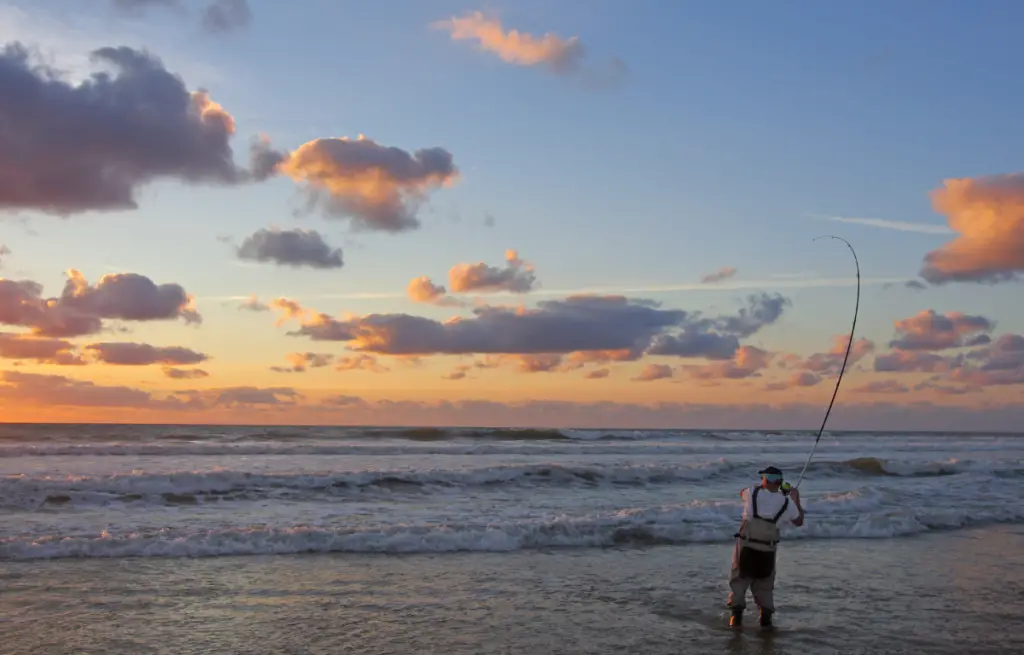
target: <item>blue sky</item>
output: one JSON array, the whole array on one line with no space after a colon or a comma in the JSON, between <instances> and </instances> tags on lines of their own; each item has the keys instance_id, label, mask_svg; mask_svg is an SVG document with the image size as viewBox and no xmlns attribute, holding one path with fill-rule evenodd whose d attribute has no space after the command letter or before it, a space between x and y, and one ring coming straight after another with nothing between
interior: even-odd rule
<instances>
[{"instance_id":1,"label":"blue sky","mask_svg":"<svg viewBox=\"0 0 1024 655\"><path fill-rule=\"evenodd\" d=\"M246 28L214 37L197 29L198 0L184 14L153 8L135 18L118 15L106 0L1 1L5 41L16 36L79 68L88 47L122 43L149 48L193 88L203 87L236 119L235 157L244 164L250 138L263 132L279 148L292 149L319 137L365 136L408 151L440 145L452 153L461 178L452 188L434 192L419 214L423 228L402 234L352 232L347 222L298 211L302 195L286 177L237 188L191 187L170 179L140 189L137 211L87 213L66 219L25 212L2 223L6 276L35 279L56 295L66 268L78 268L93 282L105 273L129 270L186 286L205 317L202 331L169 324L145 325L145 335L166 342L221 345L224 358L241 363L254 351L280 353L294 349L266 319L259 327L228 300L233 296L290 297L328 313L413 312L443 320L451 310L413 304L403 296L409 279L423 274L443 283L449 267L459 262L501 264L509 247L536 267L541 292L621 287L676 307L725 311L735 307L742 292L728 286L667 291L728 265L739 270L733 282L762 281L758 289L782 292L795 305L748 343L805 355L828 348L830 336L847 331L854 297L852 286L795 287L816 278L850 278L853 264L841 242L811 240L827 232L845 237L857 248L865 281L858 335L886 344L894 321L928 308L983 315L997 322L996 334L1024 328L1018 285L951 284L922 291L883 287L876 280L916 278L924 255L955 236L826 221L826 215L946 226L927 195L946 179L1015 172L1024 144L1018 125L1019 90L1014 83L1024 5L1009 2L777 3L519 1L478 5L455 2L249 2L254 19ZM454 41L430 23L476 10L495 15L507 29L578 37L586 49L586 65L600 71L618 57L629 71L611 88L592 88L579 76L552 74L542 67L514 66L466 41ZM242 263L233 257L231 243L270 226L315 228L344 250L345 268L330 272Z\"/></svg>"}]
</instances>

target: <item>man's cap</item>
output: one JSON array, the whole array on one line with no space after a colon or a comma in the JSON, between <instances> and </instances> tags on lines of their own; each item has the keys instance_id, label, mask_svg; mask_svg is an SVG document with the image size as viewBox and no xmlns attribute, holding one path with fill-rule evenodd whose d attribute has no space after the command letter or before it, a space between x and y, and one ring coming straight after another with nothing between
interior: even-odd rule
<instances>
[{"instance_id":1,"label":"man's cap","mask_svg":"<svg viewBox=\"0 0 1024 655\"><path fill-rule=\"evenodd\" d=\"M769 466L759 471L759 475L769 475L782 477L782 471L776 467L772 466Z\"/></svg>"}]
</instances>

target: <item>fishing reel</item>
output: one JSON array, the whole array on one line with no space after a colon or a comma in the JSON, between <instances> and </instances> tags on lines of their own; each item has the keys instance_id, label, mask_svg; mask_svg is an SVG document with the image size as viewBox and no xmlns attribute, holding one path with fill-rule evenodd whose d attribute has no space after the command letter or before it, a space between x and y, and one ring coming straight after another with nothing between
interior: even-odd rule
<instances>
[{"instance_id":1,"label":"fishing reel","mask_svg":"<svg viewBox=\"0 0 1024 655\"><path fill-rule=\"evenodd\" d=\"M791 490L792 490L792 486L787 482L783 482L780 489L784 496L788 496Z\"/></svg>"}]
</instances>

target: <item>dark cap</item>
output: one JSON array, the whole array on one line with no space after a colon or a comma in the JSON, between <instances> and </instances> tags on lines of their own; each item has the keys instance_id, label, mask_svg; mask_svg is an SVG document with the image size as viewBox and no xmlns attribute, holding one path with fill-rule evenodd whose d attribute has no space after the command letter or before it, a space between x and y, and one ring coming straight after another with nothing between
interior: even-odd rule
<instances>
[{"instance_id":1,"label":"dark cap","mask_svg":"<svg viewBox=\"0 0 1024 655\"><path fill-rule=\"evenodd\" d=\"M776 475L781 477L783 475L781 470L773 466L769 466L764 469L758 471L759 475Z\"/></svg>"}]
</instances>

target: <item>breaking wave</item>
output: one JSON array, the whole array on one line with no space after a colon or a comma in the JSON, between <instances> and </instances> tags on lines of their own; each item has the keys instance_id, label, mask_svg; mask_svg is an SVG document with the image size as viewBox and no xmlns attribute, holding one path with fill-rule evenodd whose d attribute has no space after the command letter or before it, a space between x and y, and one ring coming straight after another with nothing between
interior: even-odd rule
<instances>
[{"instance_id":1,"label":"breaking wave","mask_svg":"<svg viewBox=\"0 0 1024 655\"><path fill-rule=\"evenodd\" d=\"M636 509L577 517L560 517L492 523L471 522L413 523L368 526L296 525L283 527L249 526L214 529L162 529L118 532L105 530L92 533L10 537L0 540L0 560L63 558L148 557L196 557L339 552L356 553L436 553L462 551L503 552L532 549L662 545L729 541L735 530L735 519L721 503L702 501L683 506ZM852 504L844 513L826 514L807 523L804 528L784 530L784 539L810 539L889 538L996 523L1024 521L1024 510L1015 504L986 510L952 508L937 512L897 510L862 511L872 503L870 498L845 496L831 499L840 507Z\"/></svg>"}]
</instances>

